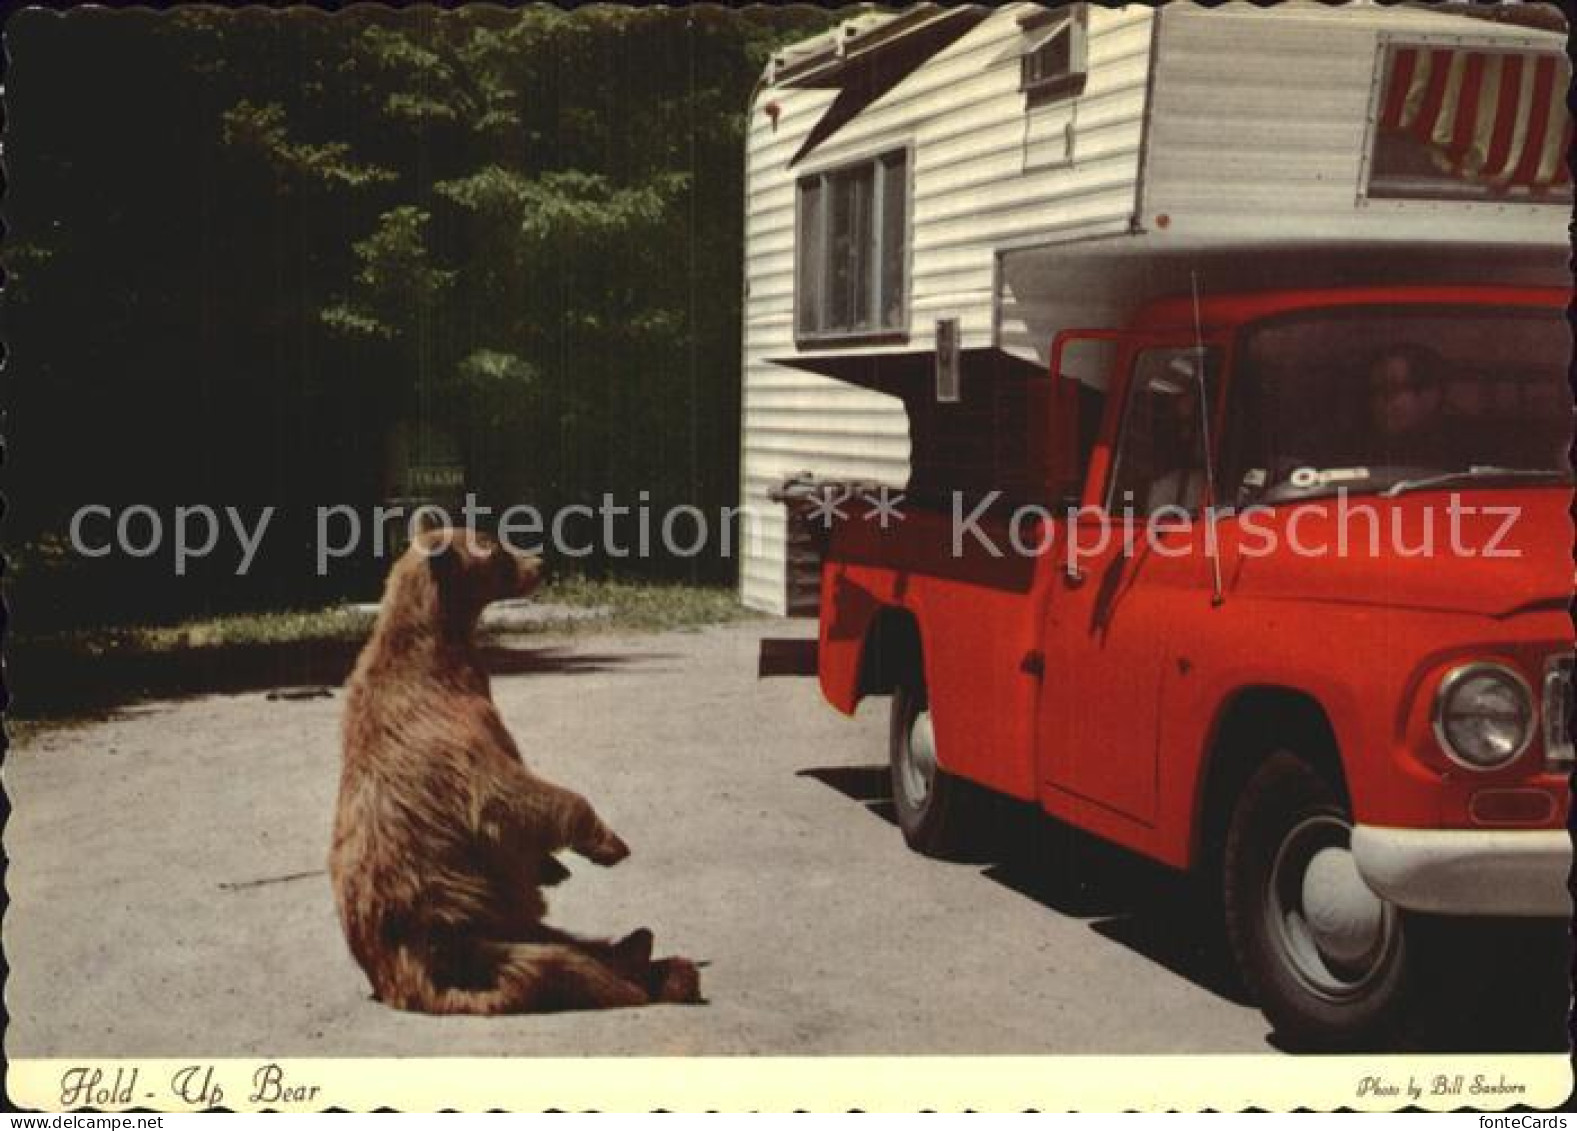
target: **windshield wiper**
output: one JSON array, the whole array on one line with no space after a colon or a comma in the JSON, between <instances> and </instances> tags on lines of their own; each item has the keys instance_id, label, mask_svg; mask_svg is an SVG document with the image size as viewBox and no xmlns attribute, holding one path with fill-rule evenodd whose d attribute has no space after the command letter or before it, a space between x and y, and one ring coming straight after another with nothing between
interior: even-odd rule
<instances>
[{"instance_id":1,"label":"windshield wiper","mask_svg":"<svg viewBox=\"0 0 1577 1131\"><path fill-rule=\"evenodd\" d=\"M1476 466L1465 469L1426 477L1400 480L1383 491L1381 495L1388 498L1395 497L1405 492L1441 486L1460 481L1506 478L1519 479L1542 479L1565 480L1565 473L1554 469L1509 468L1493 466Z\"/></svg>"}]
</instances>

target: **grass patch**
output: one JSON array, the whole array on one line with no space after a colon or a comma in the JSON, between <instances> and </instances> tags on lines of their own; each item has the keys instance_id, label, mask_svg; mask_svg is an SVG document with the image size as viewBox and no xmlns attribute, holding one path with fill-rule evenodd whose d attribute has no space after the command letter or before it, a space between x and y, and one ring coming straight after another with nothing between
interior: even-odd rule
<instances>
[{"instance_id":1,"label":"grass patch","mask_svg":"<svg viewBox=\"0 0 1577 1131\"><path fill-rule=\"evenodd\" d=\"M757 616L740 605L734 588L659 583L594 580L581 577L568 577L555 580L539 594L539 601L579 608L608 610L608 616L544 622L542 630L599 631L660 631L693 629Z\"/></svg>"},{"instance_id":2,"label":"grass patch","mask_svg":"<svg viewBox=\"0 0 1577 1131\"><path fill-rule=\"evenodd\" d=\"M373 613L345 606L331 608L228 615L159 625L113 627L11 637L8 649L21 654L40 646L68 651L87 659L112 654L162 654L255 645L358 643L366 639L375 619ZM739 604L733 588L600 580L568 576L554 581L535 596L538 603L606 612L600 616L544 619L509 629L509 633L684 630L757 616Z\"/></svg>"},{"instance_id":3,"label":"grass patch","mask_svg":"<svg viewBox=\"0 0 1577 1131\"><path fill-rule=\"evenodd\" d=\"M4 721L4 729L8 748L18 748L27 746L42 736L54 732L71 730L89 726L96 720L91 717L45 717L41 718L21 717L8 714Z\"/></svg>"},{"instance_id":4,"label":"grass patch","mask_svg":"<svg viewBox=\"0 0 1577 1131\"><path fill-rule=\"evenodd\" d=\"M344 682L375 620L371 610L342 607L212 617L165 625L110 627L12 636L7 640L8 683L13 696L6 722L12 741L27 741L41 726L104 712L133 701L292 686L335 686ZM690 631L755 615L740 607L732 588L587 580L570 576L552 583L538 595L543 615L526 618L506 614L507 623L484 634L483 643L495 652L521 637L623 632Z\"/></svg>"},{"instance_id":5,"label":"grass patch","mask_svg":"<svg viewBox=\"0 0 1577 1131\"><path fill-rule=\"evenodd\" d=\"M156 654L251 645L351 642L363 641L372 627L373 617L342 606L321 610L303 610L231 615L187 621L169 625L133 626L79 630L36 637L18 636L9 647L24 654L32 646L42 645L68 650L89 659L110 654Z\"/></svg>"}]
</instances>

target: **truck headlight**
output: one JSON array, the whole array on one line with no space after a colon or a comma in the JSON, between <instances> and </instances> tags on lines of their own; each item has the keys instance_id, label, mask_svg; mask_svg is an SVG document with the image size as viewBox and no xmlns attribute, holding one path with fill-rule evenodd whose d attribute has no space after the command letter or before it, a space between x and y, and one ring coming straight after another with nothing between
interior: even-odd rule
<instances>
[{"instance_id":1,"label":"truck headlight","mask_svg":"<svg viewBox=\"0 0 1577 1131\"><path fill-rule=\"evenodd\" d=\"M1463 665L1450 671L1441 681L1435 698L1434 727L1436 736L1446 754L1469 769L1484 770L1498 768L1517 758L1527 747L1533 735L1533 707L1531 691L1521 676L1501 664L1481 662Z\"/></svg>"}]
</instances>

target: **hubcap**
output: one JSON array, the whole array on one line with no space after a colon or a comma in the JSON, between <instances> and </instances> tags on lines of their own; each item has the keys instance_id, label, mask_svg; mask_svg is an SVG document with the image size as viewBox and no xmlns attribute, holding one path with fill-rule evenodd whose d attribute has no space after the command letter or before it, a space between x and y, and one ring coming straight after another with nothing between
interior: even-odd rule
<instances>
[{"instance_id":1,"label":"hubcap","mask_svg":"<svg viewBox=\"0 0 1577 1131\"><path fill-rule=\"evenodd\" d=\"M1330 1000L1347 999L1363 991L1382 971L1395 950L1398 936L1395 911L1363 883L1350 850L1350 826L1341 818L1328 814L1308 817L1291 830L1278 849L1271 874L1267 909L1273 938L1296 976L1313 992Z\"/></svg>"},{"instance_id":2,"label":"hubcap","mask_svg":"<svg viewBox=\"0 0 1577 1131\"><path fill-rule=\"evenodd\" d=\"M901 778L906 800L913 809L923 807L929 797L936 770L936 757L935 738L929 709L921 709L911 722L903 745L901 763Z\"/></svg>"}]
</instances>

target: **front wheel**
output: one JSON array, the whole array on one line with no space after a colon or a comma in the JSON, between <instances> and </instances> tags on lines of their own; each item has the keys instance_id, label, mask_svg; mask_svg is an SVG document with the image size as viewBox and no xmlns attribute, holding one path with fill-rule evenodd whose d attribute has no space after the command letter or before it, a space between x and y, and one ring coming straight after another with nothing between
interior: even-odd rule
<instances>
[{"instance_id":1,"label":"front wheel","mask_svg":"<svg viewBox=\"0 0 1577 1131\"><path fill-rule=\"evenodd\" d=\"M1228 832L1223 861L1223 886L1228 935L1243 972L1280 1036L1299 1047L1348 1048L1381 1043L1400 1019L1407 989L1407 949L1401 912L1372 893L1359 874L1350 847L1351 815L1336 789L1307 762L1289 751L1271 755L1249 779L1237 803Z\"/></svg>"},{"instance_id":2,"label":"front wheel","mask_svg":"<svg viewBox=\"0 0 1577 1131\"><path fill-rule=\"evenodd\" d=\"M900 680L892 693L889 744L893 802L898 825L911 849L933 856L949 856L963 848L966 800L962 784L939 768L935 732L924 678L915 674Z\"/></svg>"}]
</instances>

